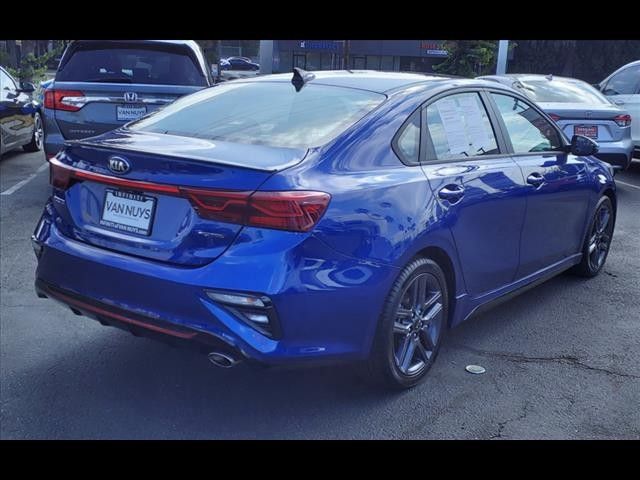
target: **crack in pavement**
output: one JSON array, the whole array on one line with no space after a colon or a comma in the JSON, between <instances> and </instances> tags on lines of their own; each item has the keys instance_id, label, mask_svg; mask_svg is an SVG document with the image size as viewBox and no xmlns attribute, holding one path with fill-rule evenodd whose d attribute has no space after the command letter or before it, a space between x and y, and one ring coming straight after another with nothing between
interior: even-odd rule
<instances>
[{"instance_id":1,"label":"crack in pavement","mask_svg":"<svg viewBox=\"0 0 640 480\"><path fill-rule=\"evenodd\" d=\"M490 357L499 357L511 362L524 363L546 363L544 362L565 364L588 370L595 371L609 375L636 379L640 379L640 375L620 372L599 367L595 367L581 362L579 358L569 355L562 355L554 357L535 357L512 353L502 352L497 352L478 349L461 344L448 345L451 347L470 351L479 355Z\"/></svg>"},{"instance_id":2,"label":"crack in pavement","mask_svg":"<svg viewBox=\"0 0 640 480\"><path fill-rule=\"evenodd\" d=\"M494 434L487 438L492 439L502 438L502 434L507 424L517 421L525 419L528 413L529 402L525 402L522 412L517 416L498 423L498 431Z\"/></svg>"}]
</instances>

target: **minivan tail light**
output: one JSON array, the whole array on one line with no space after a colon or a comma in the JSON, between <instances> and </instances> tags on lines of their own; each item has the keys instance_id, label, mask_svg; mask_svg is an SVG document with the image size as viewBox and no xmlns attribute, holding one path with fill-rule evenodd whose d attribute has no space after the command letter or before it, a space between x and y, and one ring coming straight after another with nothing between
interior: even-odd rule
<instances>
[{"instance_id":1,"label":"minivan tail light","mask_svg":"<svg viewBox=\"0 0 640 480\"><path fill-rule=\"evenodd\" d=\"M614 120L618 126L622 127L626 127L631 125L632 117L628 114L622 114L615 117L614 116Z\"/></svg>"},{"instance_id":2,"label":"minivan tail light","mask_svg":"<svg viewBox=\"0 0 640 480\"><path fill-rule=\"evenodd\" d=\"M78 111L85 105L86 99L83 92L72 90L66 90L46 89L44 93L44 104L45 108L56 110L71 111Z\"/></svg>"}]
</instances>

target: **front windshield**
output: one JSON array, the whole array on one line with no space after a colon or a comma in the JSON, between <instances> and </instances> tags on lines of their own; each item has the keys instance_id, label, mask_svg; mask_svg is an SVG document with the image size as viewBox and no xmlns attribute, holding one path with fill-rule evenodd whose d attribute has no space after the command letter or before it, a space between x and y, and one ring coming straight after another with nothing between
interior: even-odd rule
<instances>
[{"instance_id":1,"label":"front windshield","mask_svg":"<svg viewBox=\"0 0 640 480\"><path fill-rule=\"evenodd\" d=\"M375 92L334 86L307 84L298 93L290 82L277 82L260 81L256 82L232 82L200 91L182 98L158 112L129 125L130 129L135 130L241 143L297 148L308 148L325 144L380 104L387 96Z\"/></svg>"},{"instance_id":2,"label":"front windshield","mask_svg":"<svg viewBox=\"0 0 640 480\"><path fill-rule=\"evenodd\" d=\"M548 80L530 80L519 82L520 85L516 84L528 97L537 102L560 103L610 104L609 100L594 88L587 83L577 80L558 80L560 79Z\"/></svg>"}]
</instances>

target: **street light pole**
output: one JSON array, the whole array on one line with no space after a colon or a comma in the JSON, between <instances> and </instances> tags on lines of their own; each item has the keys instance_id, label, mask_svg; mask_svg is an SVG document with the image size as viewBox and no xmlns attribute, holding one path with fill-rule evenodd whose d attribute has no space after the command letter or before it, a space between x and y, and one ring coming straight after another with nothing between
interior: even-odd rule
<instances>
[{"instance_id":1,"label":"street light pole","mask_svg":"<svg viewBox=\"0 0 640 480\"><path fill-rule=\"evenodd\" d=\"M501 75L506 73L507 60L508 46L508 40L499 40L498 53L497 63L496 70L496 74Z\"/></svg>"}]
</instances>

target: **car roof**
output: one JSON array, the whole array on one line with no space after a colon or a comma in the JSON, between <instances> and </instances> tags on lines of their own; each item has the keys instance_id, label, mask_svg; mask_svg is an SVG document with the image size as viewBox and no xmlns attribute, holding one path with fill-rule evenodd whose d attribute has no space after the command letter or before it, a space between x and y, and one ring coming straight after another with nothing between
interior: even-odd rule
<instances>
[{"instance_id":1,"label":"car roof","mask_svg":"<svg viewBox=\"0 0 640 480\"><path fill-rule=\"evenodd\" d=\"M477 77L479 79L495 81L506 83L509 82L518 81L525 82L535 80L559 81L578 82L583 82L582 80L570 77L557 76L549 74L545 75L541 74L524 74L512 73L510 74L492 75L488 75Z\"/></svg>"},{"instance_id":2,"label":"car roof","mask_svg":"<svg viewBox=\"0 0 640 480\"><path fill-rule=\"evenodd\" d=\"M315 78L310 82L318 84L354 88L372 91L379 93L390 93L403 90L418 85L441 85L448 82L453 86L495 86L495 83L481 80L466 79L426 73L392 72L386 72L370 70L335 70L331 71L313 71ZM292 78L292 73L282 73L248 78L234 81L251 82L290 82Z\"/></svg>"}]
</instances>

